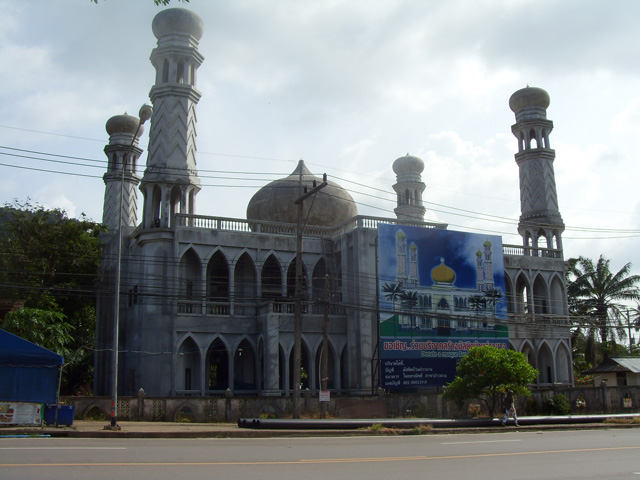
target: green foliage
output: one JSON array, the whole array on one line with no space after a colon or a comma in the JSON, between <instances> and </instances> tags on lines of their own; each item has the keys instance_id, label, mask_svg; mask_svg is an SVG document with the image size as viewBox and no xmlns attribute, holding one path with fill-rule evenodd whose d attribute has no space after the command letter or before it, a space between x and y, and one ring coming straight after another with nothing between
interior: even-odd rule
<instances>
[{"instance_id":1,"label":"green foliage","mask_svg":"<svg viewBox=\"0 0 640 480\"><path fill-rule=\"evenodd\" d=\"M491 346L472 347L468 352L459 362L454 380L448 384L444 394L446 398L454 401L459 409L463 408L465 402L470 399L477 399L485 403L491 417L499 403L501 394L508 390L513 390L514 394L527 396L531 394L527 387L536 378L538 371L529 364L524 354L506 349L501 349Z\"/></svg>"},{"instance_id":2,"label":"green foliage","mask_svg":"<svg viewBox=\"0 0 640 480\"><path fill-rule=\"evenodd\" d=\"M536 399L532 396L528 398L527 399L525 403L525 415L529 416L533 416L538 415L539 411L538 403Z\"/></svg>"},{"instance_id":3,"label":"green foliage","mask_svg":"<svg viewBox=\"0 0 640 480\"><path fill-rule=\"evenodd\" d=\"M567 415L571 409L571 405L568 398L562 394L558 394L553 397L546 400L545 403L545 413L552 415Z\"/></svg>"},{"instance_id":4,"label":"green foliage","mask_svg":"<svg viewBox=\"0 0 640 480\"><path fill-rule=\"evenodd\" d=\"M569 268L567 276L567 290L570 313L575 316L576 332L584 338L583 349L587 363L595 365L605 357L616 353L616 338L626 339L626 322L625 314L628 308L626 302L640 300L640 275L630 275L632 264L628 263L615 273L611 271L610 260L601 255L595 264L591 259L583 257L568 259Z\"/></svg>"},{"instance_id":5,"label":"green foliage","mask_svg":"<svg viewBox=\"0 0 640 480\"><path fill-rule=\"evenodd\" d=\"M33 343L55 352L65 357L66 362L68 359L69 353L68 345L72 342L73 338L71 334L73 330L73 326L66 322L66 318L63 313L30 308L24 308L19 310L7 313L3 325L3 329Z\"/></svg>"},{"instance_id":6,"label":"green foliage","mask_svg":"<svg viewBox=\"0 0 640 480\"><path fill-rule=\"evenodd\" d=\"M33 342L62 354L65 358L65 367L63 371L63 394L85 393L92 380L92 361L95 323L96 282L102 254L102 243L99 236L105 229L103 225L90 221L84 214L78 219L71 219L60 209L49 209L27 202L21 203L17 202L0 207L0 299L24 301L25 311L5 320L3 327Z\"/></svg>"}]
</instances>

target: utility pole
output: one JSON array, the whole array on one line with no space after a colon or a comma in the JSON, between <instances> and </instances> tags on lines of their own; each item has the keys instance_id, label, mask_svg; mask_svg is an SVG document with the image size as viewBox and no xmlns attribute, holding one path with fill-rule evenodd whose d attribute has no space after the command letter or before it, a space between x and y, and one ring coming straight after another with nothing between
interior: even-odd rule
<instances>
[{"instance_id":1,"label":"utility pole","mask_svg":"<svg viewBox=\"0 0 640 480\"><path fill-rule=\"evenodd\" d=\"M305 199L316 193L323 188L327 186L326 174L324 174L323 181L320 185L314 185L310 191L303 192L302 187L302 171L300 174L300 192L301 196L294 202L298 205L297 217L296 240L296 268L295 291L294 335L293 398L293 419L300 419L300 395L301 373L301 347L302 325L302 248L303 226L303 204Z\"/></svg>"},{"instance_id":2,"label":"utility pole","mask_svg":"<svg viewBox=\"0 0 640 480\"><path fill-rule=\"evenodd\" d=\"M323 313L323 343L321 359L322 364L321 369L321 390L326 391L328 387L329 372L328 371L328 328L330 299L330 275L325 274L325 293ZM321 418L325 419L326 413L326 402L321 402Z\"/></svg>"}]
</instances>

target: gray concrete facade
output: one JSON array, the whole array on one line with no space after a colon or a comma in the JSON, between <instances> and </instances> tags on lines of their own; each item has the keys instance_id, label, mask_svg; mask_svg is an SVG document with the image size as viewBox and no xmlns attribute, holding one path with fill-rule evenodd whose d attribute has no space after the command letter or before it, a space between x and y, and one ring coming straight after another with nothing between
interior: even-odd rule
<instances>
[{"instance_id":1,"label":"gray concrete facade","mask_svg":"<svg viewBox=\"0 0 640 480\"><path fill-rule=\"evenodd\" d=\"M227 392L263 397L289 395L292 390L296 226L289 218L274 217L280 210L264 204L245 220L198 214L194 200L201 187L196 168L195 111L201 93L196 88L196 71L204 59L197 47L204 28L198 16L184 9L166 9L156 16L152 27L159 43L150 57L157 74L150 95L153 106L147 167L140 184L144 200L142 221L131 215L123 227L118 384L120 395L135 396L141 387L152 397L198 397L223 395ZM329 390L345 394L371 394L377 388L378 317L377 224L395 223L432 228L447 228L443 224L424 223L422 174L424 163L411 155L395 161L397 203L396 219L361 216L354 210L327 205L317 220L304 227L303 267L305 286L302 344L303 388L317 394L320 381L320 363L325 314L329 325ZM516 154L517 163L542 166L521 168L522 212L520 228L524 246L504 246L511 347L526 354L532 364L541 370L538 384L572 383L567 305L557 197L547 206L549 188L555 190L550 150L545 147L530 151L523 147L532 133L547 139L550 128L536 127L547 123L536 95L532 129L523 127L518 109L515 131L524 150ZM95 394L108 396L111 392L117 235L106 236L96 331ZM117 195L108 193L120 185L115 176L106 176L105 219L111 219ZM336 184L335 191L345 191L340 202L352 202L350 194ZM131 190L135 177L127 183L127 202L133 203ZM260 201L274 197L261 190ZM539 237L555 239L540 246ZM533 221L553 225L546 230ZM311 174L301 162L301 172Z\"/></svg>"}]
</instances>

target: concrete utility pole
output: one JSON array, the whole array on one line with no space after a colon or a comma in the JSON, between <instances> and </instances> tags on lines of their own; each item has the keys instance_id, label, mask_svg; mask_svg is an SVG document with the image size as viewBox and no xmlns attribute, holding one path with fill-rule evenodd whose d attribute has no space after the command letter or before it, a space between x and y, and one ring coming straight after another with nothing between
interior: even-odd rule
<instances>
[{"instance_id":1,"label":"concrete utility pole","mask_svg":"<svg viewBox=\"0 0 640 480\"><path fill-rule=\"evenodd\" d=\"M300 419L300 394L301 372L301 346L302 324L302 250L303 224L303 204L305 199L313 195L328 185L325 173L322 184L316 186L314 180L314 187L308 192L302 192L302 173L300 173L300 190L301 195L295 202L298 206L297 217L296 240L296 268L295 291L294 341L293 392L293 419Z\"/></svg>"},{"instance_id":2,"label":"concrete utility pole","mask_svg":"<svg viewBox=\"0 0 640 480\"><path fill-rule=\"evenodd\" d=\"M321 369L321 390L326 391L328 387L329 372L328 371L328 327L330 303L330 276L325 273L325 284L323 318L323 342L321 360L322 364ZM325 419L326 413L326 402L321 402L321 418Z\"/></svg>"},{"instance_id":3,"label":"concrete utility pole","mask_svg":"<svg viewBox=\"0 0 640 480\"><path fill-rule=\"evenodd\" d=\"M123 230L122 220L123 218L123 203L125 172L126 166L143 124L152 117L152 107L145 104L139 109L139 119L137 127L127 151L122 160L121 171L120 191L118 211L118 238L117 249L116 272L115 294L114 303L114 317L112 381L111 420L110 425L105 426L105 429L120 430L117 420L118 386L118 364L120 309L120 295L121 273Z\"/></svg>"}]
</instances>

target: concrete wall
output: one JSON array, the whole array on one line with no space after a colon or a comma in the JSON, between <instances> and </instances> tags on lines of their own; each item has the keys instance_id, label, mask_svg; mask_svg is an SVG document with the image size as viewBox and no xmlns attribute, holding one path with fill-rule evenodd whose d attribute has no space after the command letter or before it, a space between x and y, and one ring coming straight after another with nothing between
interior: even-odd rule
<instances>
[{"instance_id":1,"label":"concrete wall","mask_svg":"<svg viewBox=\"0 0 640 480\"><path fill-rule=\"evenodd\" d=\"M267 416L278 418L290 417L293 409L291 397L261 397L235 396L230 391L226 396L206 397L118 397L118 419L136 421L235 422L240 418L253 418ZM393 418L397 417L438 418L463 418L474 416L473 405L479 402L470 401L460 412L452 402L445 401L440 393L423 394L348 396L332 396L331 401L326 403L327 415L333 418ZM517 408L519 416L547 414L544 410L545 401L559 394L565 395L570 401L572 414L632 413L640 411L640 386L626 386L622 387L600 387L536 389L530 398L517 398ZM109 418L111 397L65 397L61 400L67 405L75 405L75 420L100 417ZM302 412L304 418L319 418L320 404L318 397L306 392L303 396ZM487 416L486 408L482 405L479 416Z\"/></svg>"}]
</instances>

